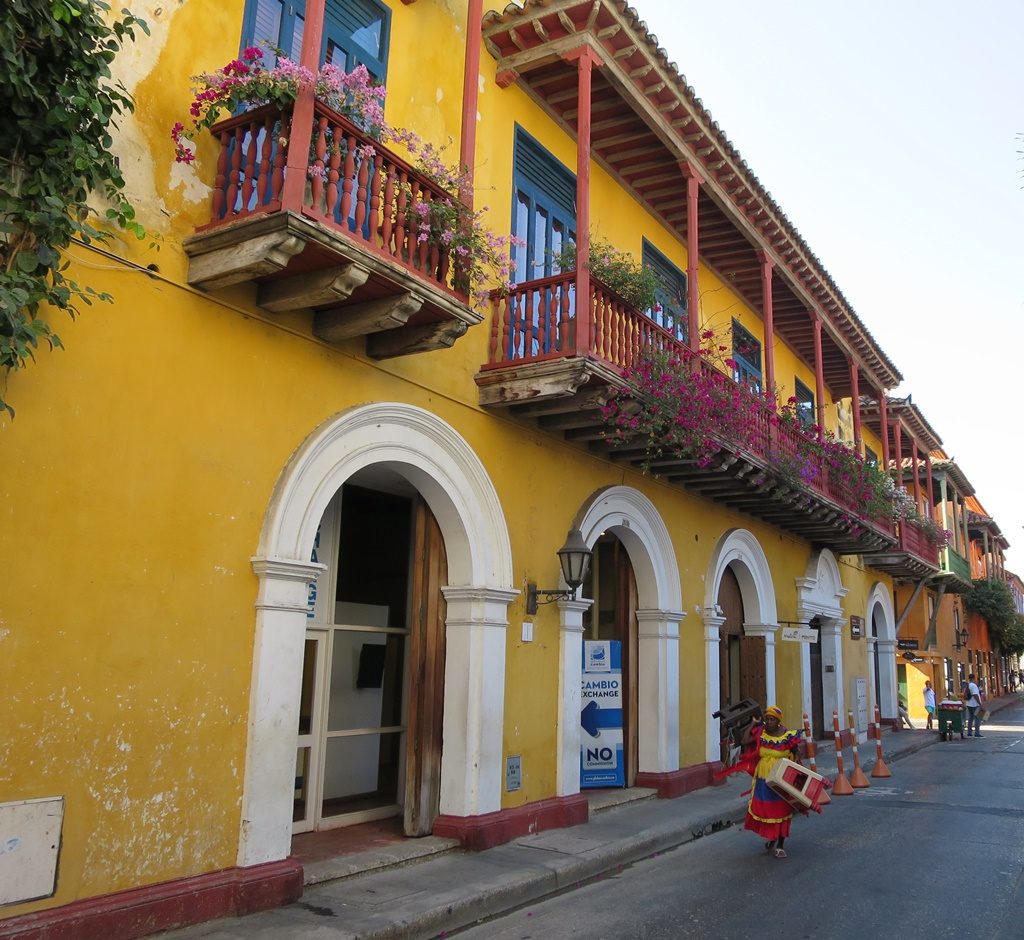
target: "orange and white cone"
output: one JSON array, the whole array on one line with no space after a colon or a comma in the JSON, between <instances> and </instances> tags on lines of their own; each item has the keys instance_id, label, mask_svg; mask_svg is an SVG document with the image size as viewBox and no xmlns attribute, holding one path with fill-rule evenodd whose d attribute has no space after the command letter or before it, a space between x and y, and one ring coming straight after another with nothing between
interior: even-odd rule
<instances>
[{"instance_id":1,"label":"orange and white cone","mask_svg":"<svg viewBox=\"0 0 1024 940\"><path fill-rule=\"evenodd\" d=\"M842 742L839 724L838 712L833 710L833 720L837 774L832 787L833 796L850 795L854 792L850 781L845 774L842 753Z\"/></svg>"},{"instance_id":2,"label":"orange and white cone","mask_svg":"<svg viewBox=\"0 0 1024 940\"><path fill-rule=\"evenodd\" d=\"M854 763L854 769L850 776L850 783L853 788L870 788L870 782L864 773L860 765L857 740L858 734L855 723L853 711L849 709L848 714L848 720L852 735L852 751Z\"/></svg>"},{"instance_id":3,"label":"orange and white cone","mask_svg":"<svg viewBox=\"0 0 1024 940\"><path fill-rule=\"evenodd\" d=\"M883 758L881 739L881 727L880 708L876 702L875 711L875 726L876 758L874 766L871 773L871 777L876 778L890 778L892 775Z\"/></svg>"},{"instance_id":4,"label":"orange and white cone","mask_svg":"<svg viewBox=\"0 0 1024 940\"><path fill-rule=\"evenodd\" d=\"M817 773L816 758L816 743L813 738L808 715L804 712L803 719L807 752L807 756L809 767L813 772ZM828 793L827 789L823 789L818 800L818 805L825 805L831 803L831 798ZM826 787L830 786L826 777L825 782Z\"/></svg>"}]
</instances>

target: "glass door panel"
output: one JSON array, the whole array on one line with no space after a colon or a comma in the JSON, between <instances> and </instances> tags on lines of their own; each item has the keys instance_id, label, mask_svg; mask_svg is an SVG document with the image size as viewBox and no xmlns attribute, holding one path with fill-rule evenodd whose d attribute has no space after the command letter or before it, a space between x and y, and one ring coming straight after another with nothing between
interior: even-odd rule
<instances>
[{"instance_id":1,"label":"glass door panel","mask_svg":"<svg viewBox=\"0 0 1024 940\"><path fill-rule=\"evenodd\" d=\"M322 819L359 814L363 820L381 816L392 815L398 809L398 783L401 777L403 731L399 727L383 731L360 733L348 733L328 737L326 744L322 802L320 813Z\"/></svg>"},{"instance_id":2,"label":"glass door panel","mask_svg":"<svg viewBox=\"0 0 1024 940\"><path fill-rule=\"evenodd\" d=\"M319 767L322 762L318 745L322 720L322 693L328 638L326 631L310 629L307 633L304 650L303 671L300 691L293 814L293 832L312 831L316 822L316 808L318 803Z\"/></svg>"}]
</instances>

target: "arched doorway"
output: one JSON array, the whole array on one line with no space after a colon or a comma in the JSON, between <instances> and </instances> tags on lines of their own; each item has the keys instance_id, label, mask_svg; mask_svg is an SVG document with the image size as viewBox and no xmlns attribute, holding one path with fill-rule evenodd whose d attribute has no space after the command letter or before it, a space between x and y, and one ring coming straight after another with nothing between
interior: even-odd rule
<instances>
[{"instance_id":1,"label":"arched doorway","mask_svg":"<svg viewBox=\"0 0 1024 940\"><path fill-rule=\"evenodd\" d=\"M890 590L882 582L877 582L870 591L866 611L866 621L870 625L869 648L869 661L874 673L872 688L883 719L896 720L898 685L896 650L895 611Z\"/></svg>"},{"instance_id":2,"label":"arched doorway","mask_svg":"<svg viewBox=\"0 0 1024 940\"><path fill-rule=\"evenodd\" d=\"M317 533L313 559L327 566L312 591L305 645L299 718L293 821L295 832L316 831L400 815L405 835L428 835L439 812L445 649L445 601L441 589L447 582L447 562L441 530L424 499L402 476L377 468L367 468L346 481L327 507Z\"/></svg>"},{"instance_id":3,"label":"arched doorway","mask_svg":"<svg viewBox=\"0 0 1024 940\"><path fill-rule=\"evenodd\" d=\"M752 697L764 705L774 701L776 693L775 655L775 637L778 627L774 585L767 559L755 536L747 530L733 529L724 533L712 553L705 582L704 613L708 685L707 693L706 746L707 760L721 760L719 723L711 714L724 704Z\"/></svg>"},{"instance_id":4,"label":"arched doorway","mask_svg":"<svg viewBox=\"0 0 1024 940\"><path fill-rule=\"evenodd\" d=\"M592 605L583 614L583 640L611 640L620 642L623 690L623 754L625 762L625 786L630 787L635 784L638 767L638 686L639 680L638 657L637 588L635 575L625 546L613 533L605 533L592 547L593 554L589 571L582 587L583 596L592 599Z\"/></svg>"},{"instance_id":5,"label":"arched doorway","mask_svg":"<svg viewBox=\"0 0 1024 940\"><path fill-rule=\"evenodd\" d=\"M725 619L720 626L719 668L720 684L718 708L725 708L745 699L753 699L763 705L767 705L765 639L759 635L745 636L744 627L746 619L740 583L732 566L728 566L723 572L720 581L717 603Z\"/></svg>"},{"instance_id":6,"label":"arched doorway","mask_svg":"<svg viewBox=\"0 0 1024 940\"><path fill-rule=\"evenodd\" d=\"M252 566L259 579L253 667L238 863L247 866L284 858L289 854L296 795L296 751L309 615L309 584L330 566L312 560L317 532L332 502L347 483L396 495L413 502L420 498L436 522L432 548L425 552L431 564L440 564L442 542L448 575L439 566L433 574L445 601L442 609L434 591L426 591L436 604L434 622L444 621L443 682L439 682L441 732L439 813L446 819L481 816L501 809L503 720L507 607L514 596L510 543L499 500L482 464L462 437L433 414L411 405L384 402L355 408L326 422L296 450L276 484ZM396 664L389 665L385 639L384 668L379 667L380 652L367 652L364 675L374 683L398 676ZM401 747L383 771L379 761L374 793L382 782L399 795ZM361 642L350 644L348 666L358 679L363 646L371 624L355 623ZM413 583L420 569L414 556L416 513L410 508L407 578ZM416 705L411 679L403 674L405 722ZM414 646L413 620L389 629L404 630L402 645ZM407 763L403 780L436 779L436 774L412 774ZM402 735L393 725L374 726L380 734ZM361 611L342 608L342 625ZM318 584L317 603L325 588Z\"/></svg>"},{"instance_id":7,"label":"arched doorway","mask_svg":"<svg viewBox=\"0 0 1024 940\"><path fill-rule=\"evenodd\" d=\"M811 718L812 732L817 740L831 736L831 718L833 710L842 714L844 705L842 646L843 604L848 591L843 585L837 559L831 551L823 549L810 555L804 577L796 579L798 619L818 631L816 642L802 644L802 708Z\"/></svg>"},{"instance_id":8,"label":"arched doorway","mask_svg":"<svg viewBox=\"0 0 1024 940\"><path fill-rule=\"evenodd\" d=\"M609 583L607 590L599 584L604 604L613 602L620 624L629 622L633 640L631 704L635 745L629 762L639 778L638 785L679 769L680 741L679 686L679 630L683 618L679 567L668 531L656 507L646 496L627 486L613 486L596 491L576 515L576 525L591 548L603 540L611 547L600 550L613 556L610 560L597 561ZM560 602L561 718L558 724L558 795L580 793L580 711L583 617L591 603L585 586L578 601ZM602 615L596 613L587 623L599 623Z\"/></svg>"}]
</instances>

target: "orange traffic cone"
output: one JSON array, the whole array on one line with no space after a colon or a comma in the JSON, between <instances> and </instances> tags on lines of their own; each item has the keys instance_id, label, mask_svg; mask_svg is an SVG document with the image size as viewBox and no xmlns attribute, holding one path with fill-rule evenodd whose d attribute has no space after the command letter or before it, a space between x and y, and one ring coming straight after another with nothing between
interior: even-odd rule
<instances>
[{"instance_id":1,"label":"orange traffic cone","mask_svg":"<svg viewBox=\"0 0 1024 940\"><path fill-rule=\"evenodd\" d=\"M804 712L803 719L808 762L810 769L817 774L816 757L816 743L813 738L808 715ZM818 799L818 805L826 805L831 803L831 798L828 793L827 789L823 789ZM828 782L826 777L825 786L829 786Z\"/></svg>"},{"instance_id":2,"label":"orange traffic cone","mask_svg":"<svg viewBox=\"0 0 1024 940\"><path fill-rule=\"evenodd\" d=\"M834 796L853 795L853 790L852 786L845 774L842 753L842 742L837 710L833 710L833 719L835 747L837 766L837 774L832 787L832 792Z\"/></svg>"},{"instance_id":3,"label":"orange traffic cone","mask_svg":"<svg viewBox=\"0 0 1024 940\"><path fill-rule=\"evenodd\" d=\"M876 758L874 766L871 773L871 777L876 778L890 778L892 775L883 758L881 739L880 708L876 702L875 711L875 726Z\"/></svg>"},{"instance_id":4,"label":"orange traffic cone","mask_svg":"<svg viewBox=\"0 0 1024 940\"><path fill-rule=\"evenodd\" d=\"M852 732L852 751L854 763L854 769L850 776L850 783L853 788L866 788L870 787L870 782L864 773L860 765L857 740L858 734L855 723L853 711L849 709L848 714L849 726Z\"/></svg>"}]
</instances>

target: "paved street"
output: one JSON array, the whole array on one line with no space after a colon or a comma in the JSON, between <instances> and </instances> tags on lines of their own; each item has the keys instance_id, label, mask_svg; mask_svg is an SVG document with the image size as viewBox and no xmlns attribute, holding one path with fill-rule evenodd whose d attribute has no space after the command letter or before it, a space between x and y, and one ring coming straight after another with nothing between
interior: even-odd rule
<instances>
[{"instance_id":1,"label":"paved street","mask_svg":"<svg viewBox=\"0 0 1024 940\"><path fill-rule=\"evenodd\" d=\"M528 940L575 937L655 940L681 937L738 938L933 938L970 936L971 940L1008 940L1024 934L1024 708L1018 703L994 715L982 738L934 744L898 762L890 780L875 781L871 789L833 802L820 817L795 820L787 861L767 857L758 838L736 827L633 865L579 888L460 933L462 940Z\"/></svg>"}]
</instances>

